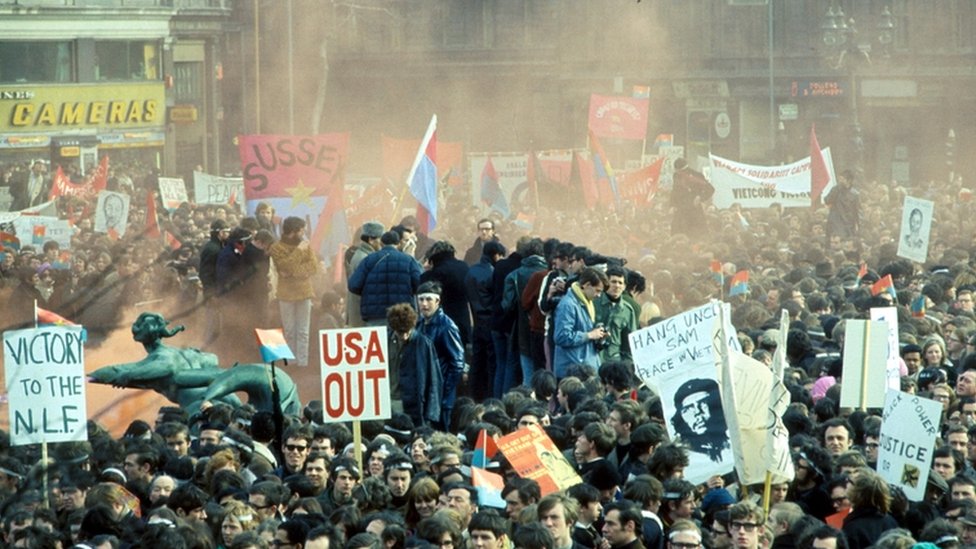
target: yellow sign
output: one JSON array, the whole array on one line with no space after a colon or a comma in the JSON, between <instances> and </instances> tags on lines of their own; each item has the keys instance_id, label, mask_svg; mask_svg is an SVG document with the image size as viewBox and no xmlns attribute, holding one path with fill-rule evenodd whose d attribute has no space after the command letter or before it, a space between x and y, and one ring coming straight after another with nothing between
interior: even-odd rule
<instances>
[{"instance_id":1,"label":"yellow sign","mask_svg":"<svg viewBox=\"0 0 976 549\"><path fill-rule=\"evenodd\" d=\"M66 146L60 148L60 155L63 157L76 157L80 156L80 147L76 146Z\"/></svg>"},{"instance_id":2,"label":"yellow sign","mask_svg":"<svg viewBox=\"0 0 976 549\"><path fill-rule=\"evenodd\" d=\"M148 83L52 85L46 86L0 85L0 132L35 132L47 130L86 129L114 129L156 127L163 125L165 93L162 82L146 82Z\"/></svg>"},{"instance_id":3,"label":"yellow sign","mask_svg":"<svg viewBox=\"0 0 976 549\"><path fill-rule=\"evenodd\" d=\"M177 105L170 108L170 121L176 123L185 123L198 121L198 112L196 106L192 105Z\"/></svg>"}]
</instances>

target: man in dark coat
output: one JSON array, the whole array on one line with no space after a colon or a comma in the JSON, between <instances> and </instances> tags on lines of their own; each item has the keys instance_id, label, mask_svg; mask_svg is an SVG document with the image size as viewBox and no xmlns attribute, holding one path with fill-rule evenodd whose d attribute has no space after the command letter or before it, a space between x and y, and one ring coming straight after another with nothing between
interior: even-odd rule
<instances>
[{"instance_id":1,"label":"man in dark coat","mask_svg":"<svg viewBox=\"0 0 976 549\"><path fill-rule=\"evenodd\" d=\"M443 388L443 379L433 342L415 328L419 316L410 304L403 303L390 307L387 315L389 327L390 391L394 413L401 410L411 418L415 426L427 426L437 424L441 418L441 395Z\"/></svg>"},{"instance_id":2,"label":"man in dark coat","mask_svg":"<svg viewBox=\"0 0 976 549\"><path fill-rule=\"evenodd\" d=\"M506 258L498 261L495 266L492 276L492 338L495 352L496 364L495 377L493 381L493 394L495 398L502 398L505 373L508 369L519 368L519 359L512 335L512 329L514 325L515 312L504 311L502 305L505 278L519 267L523 258L516 250ZM524 239L529 240L527 236L521 238L520 242Z\"/></svg>"},{"instance_id":3,"label":"man in dark coat","mask_svg":"<svg viewBox=\"0 0 976 549\"><path fill-rule=\"evenodd\" d=\"M430 264L430 268L422 274L420 279L421 283L432 281L439 282L442 288L442 300L444 312L453 320L459 329L462 341L466 347L470 342L471 324L471 316L468 297L464 282L469 270L468 265L455 257L456 250L453 245L446 241L437 241L428 250L424 259Z\"/></svg>"},{"instance_id":4,"label":"man in dark coat","mask_svg":"<svg viewBox=\"0 0 976 549\"><path fill-rule=\"evenodd\" d=\"M491 332L493 288L492 281L494 266L505 254L505 247L499 242L493 241L485 244L480 262L470 268L464 281L473 318L473 327L471 337L471 357L469 379L480 380L493 380L496 364ZM471 396L479 402L492 396L492 383L472 383L471 388Z\"/></svg>"},{"instance_id":5,"label":"man in dark coat","mask_svg":"<svg viewBox=\"0 0 976 549\"><path fill-rule=\"evenodd\" d=\"M212 222L210 226L210 239L201 250L198 271L203 291L204 297L210 304L206 309L206 330L205 341L209 343L215 341L220 333L221 315L215 299L210 299L218 295L217 270L217 263L219 254L229 237L231 231L229 226L224 220L218 219Z\"/></svg>"},{"instance_id":6,"label":"man in dark coat","mask_svg":"<svg viewBox=\"0 0 976 549\"><path fill-rule=\"evenodd\" d=\"M679 158L674 163L673 186L671 196L671 204L674 214L672 224L672 235L683 234L694 237L705 234L707 226L704 208L714 193L714 189L700 173L691 169L685 160Z\"/></svg>"}]
</instances>

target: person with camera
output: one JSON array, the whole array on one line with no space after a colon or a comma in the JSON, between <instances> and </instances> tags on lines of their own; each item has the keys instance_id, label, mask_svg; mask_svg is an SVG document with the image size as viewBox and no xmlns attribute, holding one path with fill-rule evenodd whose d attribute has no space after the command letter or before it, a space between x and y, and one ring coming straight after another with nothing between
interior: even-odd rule
<instances>
[{"instance_id":1,"label":"person with camera","mask_svg":"<svg viewBox=\"0 0 976 549\"><path fill-rule=\"evenodd\" d=\"M597 323L604 326L607 330L608 336L597 345L602 362L616 360L632 360L628 339L631 332L638 330L638 314L627 300L622 299L626 286L627 274L624 268L616 265L611 265L606 272L609 281L606 290L595 302Z\"/></svg>"},{"instance_id":2,"label":"person with camera","mask_svg":"<svg viewBox=\"0 0 976 549\"><path fill-rule=\"evenodd\" d=\"M571 284L565 297L561 299L555 311L553 326L554 343L553 370L558 380L565 377L569 368L577 364L584 364L593 368L594 374L601 363L595 342L604 340L608 335L605 328L596 324L595 300L600 296L608 284L607 275L591 266L582 270L577 281Z\"/></svg>"}]
</instances>

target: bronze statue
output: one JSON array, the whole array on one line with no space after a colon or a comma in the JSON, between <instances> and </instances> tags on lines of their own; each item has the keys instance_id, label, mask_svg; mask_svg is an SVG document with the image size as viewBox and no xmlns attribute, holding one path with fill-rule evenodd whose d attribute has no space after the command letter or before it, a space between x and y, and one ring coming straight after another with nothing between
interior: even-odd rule
<instances>
[{"instance_id":1,"label":"bronze statue","mask_svg":"<svg viewBox=\"0 0 976 549\"><path fill-rule=\"evenodd\" d=\"M89 374L90 382L128 388L152 389L191 412L198 410L203 402L218 401L237 406L241 403L234 393L240 390L248 395L248 402L259 410L273 412L274 400L272 392L271 368L263 364L239 364L227 369L219 367L216 355L193 348L178 348L165 345L161 339L171 337L185 329L181 324L172 329L161 314L143 311L132 325L133 338L144 345L147 356L140 361L106 366ZM281 368L275 368L274 380L278 387L282 412L286 414L300 414L301 406L295 384Z\"/></svg>"}]
</instances>

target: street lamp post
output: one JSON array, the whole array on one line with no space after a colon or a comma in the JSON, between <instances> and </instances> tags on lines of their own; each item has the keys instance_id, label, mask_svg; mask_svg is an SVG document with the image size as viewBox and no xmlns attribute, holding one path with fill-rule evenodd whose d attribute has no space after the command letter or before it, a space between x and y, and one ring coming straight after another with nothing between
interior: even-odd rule
<instances>
[{"instance_id":1,"label":"street lamp post","mask_svg":"<svg viewBox=\"0 0 976 549\"><path fill-rule=\"evenodd\" d=\"M858 82L857 75L862 64L871 64L872 40L863 41L858 35L854 17L848 18L841 6L831 3L821 26L823 43L828 49L828 59L835 70L846 69L849 77L851 102L850 106L852 121L851 129L852 145L854 153L854 167L857 173L863 173L864 143L858 108ZM874 39L878 44L881 57L889 56L889 47L893 40L894 30L894 18L886 5L876 26Z\"/></svg>"}]
</instances>

